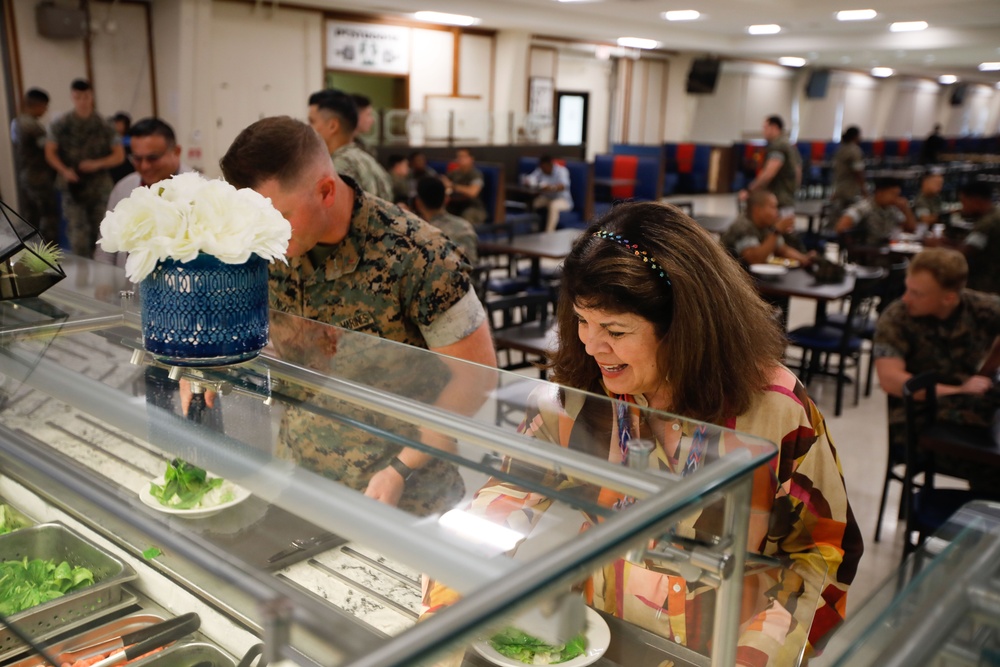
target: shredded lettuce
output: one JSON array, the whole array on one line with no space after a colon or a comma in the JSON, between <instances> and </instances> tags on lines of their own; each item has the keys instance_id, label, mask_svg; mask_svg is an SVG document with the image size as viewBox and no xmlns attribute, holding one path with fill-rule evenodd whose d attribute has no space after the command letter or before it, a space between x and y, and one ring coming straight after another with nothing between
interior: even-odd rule
<instances>
[{"instance_id":1,"label":"shredded lettuce","mask_svg":"<svg viewBox=\"0 0 1000 667\"><path fill-rule=\"evenodd\" d=\"M586 638L584 634L578 635L564 645L552 645L513 627L506 629L490 638L489 643L495 650L505 656L525 663L538 665L563 663L584 654L586 649Z\"/></svg>"}]
</instances>

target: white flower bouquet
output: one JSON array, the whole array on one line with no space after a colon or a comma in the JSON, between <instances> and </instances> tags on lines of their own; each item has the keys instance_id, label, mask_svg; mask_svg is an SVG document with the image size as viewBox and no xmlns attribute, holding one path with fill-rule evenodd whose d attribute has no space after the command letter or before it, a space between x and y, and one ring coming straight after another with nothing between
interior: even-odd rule
<instances>
[{"instance_id":1,"label":"white flower bouquet","mask_svg":"<svg viewBox=\"0 0 1000 667\"><path fill-rule=\"evenodd\" d=\"M248 188L237 189L223 180L208 180L196 172L178 174L150 187L138 187L112 211L107 213L100 226L100 245L107 252L127 252L126 275L134 282L140 282L153 271L158 261L169 259L188 263L202 252L228 264L243 264L254 254L268 261L280 260L286 263L285 254L291 233L290 225L265 197Z\"/></svg>"}]
</instances>

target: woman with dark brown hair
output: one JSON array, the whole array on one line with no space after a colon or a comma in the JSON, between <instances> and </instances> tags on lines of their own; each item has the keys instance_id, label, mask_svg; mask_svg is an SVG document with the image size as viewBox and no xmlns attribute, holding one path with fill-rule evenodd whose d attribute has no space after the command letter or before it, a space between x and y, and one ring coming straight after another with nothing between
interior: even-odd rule
<instances>
[{"instance_id":1,"label":"woman with dark brown hair","mask_svg":"<svg viewBox=\"0 0 1000 667\"><path fill-rule=\"evenodd\" d=\"M521 430L534 437L589 452L616 464L629 463L629 444L641 439L655 443L647 466L683 477L705 461L746 445L724 433L707 439L693 436L690 418L775 442L780 449L768 472L762 469L754 477L748 549L783 561L785 568L746 577L737 665L795 665L844 616L848 589L864 547L848 501L837 455L826 431L824 419L794 375L782 363L784 336L768 305L758 295L748 275L706 231L674 207L651 203L621 204L585 231L564 263L558 311L559 345L551 365L553 379L561 385L611 397L611 403L582 398L574 392L539 392L530 406ZM590 605L703 652L712 634L703 626L715 602L711 587L676 576L647 558L638 563L622 559L594 573L587 588ZM493 479L476 496L469 509L511 527L534 526L551 501ZM602 507L626 507L631 499L602 488L596 500ZM425 602L430 609L450 600L442 587L430 586ZM677 528L703 531L713 518L707 510ZM586 513L583 528L599 519Z\"/></svg>"}]
</instances>

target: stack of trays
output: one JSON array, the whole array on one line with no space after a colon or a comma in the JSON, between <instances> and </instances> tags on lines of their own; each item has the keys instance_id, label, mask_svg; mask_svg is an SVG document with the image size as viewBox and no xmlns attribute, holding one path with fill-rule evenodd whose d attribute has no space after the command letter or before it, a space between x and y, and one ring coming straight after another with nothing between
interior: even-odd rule
<instances>
[{"instance_id":1,"label":"stack of trays","mask_svg":"<svg viewBox=\"0 0 1000 667\"><path fill-rule=\"evenodd\" d=\"M40 559L69 562L73 566L85 567L93 572L95 584L12 615L8 620L33 640L45 640L134 602L135 598L121 586L137 576L133 569L115 556L86 540L62 524L55 522L22 529L0 536L0 556L3 560ZM28 648L5 626L0 629L0 660L22 652Z\"/></svg>"}]
</instances>

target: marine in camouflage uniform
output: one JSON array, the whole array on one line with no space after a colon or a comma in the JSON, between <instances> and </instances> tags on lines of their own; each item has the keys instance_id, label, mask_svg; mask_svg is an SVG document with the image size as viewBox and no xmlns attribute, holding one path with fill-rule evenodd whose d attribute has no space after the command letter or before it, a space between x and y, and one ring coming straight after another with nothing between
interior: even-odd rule
<instances>
[{"instance_id":1,"label":"marine in camouflage uniform","mask_svg":"<svg viewBox=\"0 0 1000 667\"><path fill-rule=\"evenodd\" d=\"M467 198L453 192L447 208L450 213L458 215L473 224L481 224L487 220L487 213L484 202L479 197ZM482 186L485 182L482 172L473 167L467 170L456 170L449 173L448 177L452 184L461 186L474 185Z\"/></svg>"},{"instance_id":2,"label":"marine in camouflage uniform","mask_svg":"<svg viewBox=\"0 0 1000 667\"><path fill-rule=\"evenodd\" d=\"M915 198L913 206L914 213L919 221L931 215L936 220L939 220L943 207L943 200L940 194L927 194L921 193Z\"/></svg>"},{"instance_id":3,"label":"marine in camouflage uniform","mask_svg":"<svg viewBox=\"0 0 1000 667\"><path fill-rule=\"evenodd\" d=\"M373 336L344 336L337 346L329 372L432 404L450 378L447 367L434 355L420 355L410 348L390 345L374 336L418 347L439 347L467 337L485 321L485 315L471 287L468 264L448 239L424 222L389 203L367 195L351 179L341 177L355 192L351 224L346 238L335 247L322 247L301 257L290 258L288 266L272 263L270 278L270 305L274 309ZM298 407L287 410L281 429L281 455L357 490L364 490L374 473L385 468L404 446L389 439L342 422L342 416L417 441L417 428L386 416L365 411L332 398L310 398L307 404L321 409ZM434 456L427 465L415 471L408 481L398 507L422 515L453 507L464 495L464 485L456 467ZM281 331L273 335L281 354ZM338 417L326 417L326 409Z\"/></svg>"},{"instance_id":4,"label":"marine in camouflage uniform","mask_svg":"<svg viewBox=\"0 0 1000 667\"><path fill-rule=\"evenodd\" d=\"M902 358L907 372L915 376L925 372L939 373L942 384L959 385L979 371L1000 331L1000 297L964 288L960 294L960 302L953 314L944 321L933 316L917 317L910 316L903 302L898 300L889 305L878 320L874 341L874 358ZM995 387L984 395L961 394L937 397L938 421L991 427L994 413L1000 406L1000 389ZM999 481L996 473L984 472L967 463L935 455L936 469L945 474L953 474L969 480L977 487L994 486ZM890 396L888 415L890 446L905 449L905 412L902 398Z\"/></svg>"},{"instance_id":5,"label":"marine in camouflage uniform","mask_svg":"<svg viewBox=\"0 0 1000 667\"><path fill-rule=\"evenodd\" d=\"M995 208L975 222L975 226L970 234L965 238L965 245L978 251L970 254L969 261L969 273L968 284L969 288L1000 295L1000 209Z\"/></svg>"},{"instance_id":6,"label":"marine in camouflage uniform","mask_svg":"<svg viewBox=\"0 0 1000 667\"><path fill-rule=\"evenodd\" d=\"M103 169L92 173L78 173L80 179L75 183L69 183L60 177L59 186L64 193L63 201L69 239L72 252L77 255L89 258L93 257L100 224L106 214L108 198L114 184L107 169ZM66 166L74 170L82 160L105 158L121 142L113 126L95 111L84 119L71 111L58 118L50 126L48 140L57 144L59 157Z\"/></svg>"},{"instance_id":7,"label":"marine in camouflage uniform","mask_svg":"<svg viewBox=\"0 0 1000 667\"><path fill-rule=\"evenodd\" d=\"M854 225L856 239L861 245L876 246L885 243L897 228L905 222L906 218L905 214L894 205L878 206L871 196L848 208L843 214L851 219Z\"/></svg>"},{"instance_id":8,"label":"marine in camouflage uniform","mask_svg":"<svg viewBox=\"0 0 1000 667\"><path fill-rule=\"evenodd\" d=\"M15 146L15 160L17 167L17 176L21 197L21 213L26 220L38 229L44 241L59 244L59 218L55 185L55 172L45 159L44 148L47 138L47 132L40 120L27 113L22 113L14 122Z\"/></svg>"},{"instance_id":9,"label":"marine in camouflage uniform","mask_svg":"<svg viewBox=\"0 0 1000 667\"><path fill-rule=\"evenodd\" d=\"M831 200L831 208L828 219L830 225L835 224L846 209L858 201L863 195L862 188L856 176L859 172L863 173L865 165L863 151L855 141L841 143L833 158L833 178Z\"/></svg>"},{"instance_id":10,"label":"marine in camouflage uniform","mask_svg":"<svg viewBox=\"0 0 1000 667\"><path fill-rule=\"evenodd\" d=\"M392 182L388 174L374 158L352 141L335 150L331 155L333 166L339 175L346 175L353 179L364 191L387 201L393 201L393 193Z\"/></svg>"},{"instance_id":11,"label":"marine in camouflage uniform","mask_svg":"<svg viewBox=\"0 0 1000 667\"><path fill-rule=\"evenodd\" d=\"M782 164L777 173L765 187L776 195L780 209L786 209L795 205L795 194L798 188L801 158L797 150L783 136L769 141L766 147L766 161L774 159L780 160Z\"/></svg>"}]
</instances>

